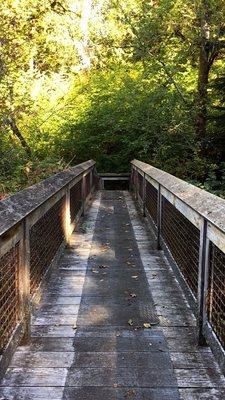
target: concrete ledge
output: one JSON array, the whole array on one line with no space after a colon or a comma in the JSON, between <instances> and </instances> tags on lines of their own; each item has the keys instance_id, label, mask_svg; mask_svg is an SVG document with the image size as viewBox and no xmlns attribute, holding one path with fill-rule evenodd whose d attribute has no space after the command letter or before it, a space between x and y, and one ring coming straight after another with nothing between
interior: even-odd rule
<instances>
[{"instance_id":1,"label":"concrete ledge","mask_svg":"<svg viewBox=\"0 0 225 400\"><path fill-rule=\"evenodd\" d=\"M0 202L0 236L1 236L18 223L38 207L63 188L68 184L76 177L80 175L84 172L92 168L96 163L92 160L88 161L54 175L39 183L21 191Z\"/></svg>"},{"instance_id":2,"label":"concrete ledge","mask_svg":"<svg viewBox=\"0 0 225 400\"><path fill-rule=\"evenodd\" d=\"M201 189L178 178L168 173L158 169L150 165L137 160L133 160L131 164L140 170L153 179L181 200L191 208L196 211L214 225L224 232L225 232L225 200L206 191Z\"/></svg>"}]
</instances>

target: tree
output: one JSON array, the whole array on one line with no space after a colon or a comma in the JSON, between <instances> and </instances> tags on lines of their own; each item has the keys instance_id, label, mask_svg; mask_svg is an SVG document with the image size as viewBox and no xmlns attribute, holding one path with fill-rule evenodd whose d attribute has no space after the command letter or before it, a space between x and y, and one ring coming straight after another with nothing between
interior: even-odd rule
<instances>
[{"instance_id":1,"label":"tree","mask_svg":"<svg viewBox=\"0 0 225 400\"><path fill-rule=\"evenodd\" d=\"M209 75L216 61L224 55L225 37L225 30L224 26L225 14L225 6L223 0L204 1L206 0L184 1L178 0L174 1L168 0L160 0L162 1L143 2L139 1L139 8L133 13L128 13L123 9L122 21L129 26L132 32L132 37L130 43L130 48L133 49L133 58L141 60L147 65L153 62L157 63L161 68L175 88L184 104L189 107L192 113L196 128L196 137L204 154L203 147L205 149L207 116L208 95L207 91L209 80ZM180 78L181 73L185 70L194 71L196 75L196 101L192 97L192 93L184 95L185 90L181 87L179 80L184 84Z\"/></svg>"}]
</instances>

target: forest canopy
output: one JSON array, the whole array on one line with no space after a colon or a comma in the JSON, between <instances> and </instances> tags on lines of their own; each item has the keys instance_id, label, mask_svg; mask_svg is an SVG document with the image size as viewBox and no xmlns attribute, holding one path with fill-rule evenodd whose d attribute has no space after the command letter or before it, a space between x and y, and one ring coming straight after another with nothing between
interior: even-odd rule
<instances>
[{"instance_id":1,"label":"forest canopy","mask_svg":"<svg viewBox=\"0 0 225 400\"><path fill-rule=\"evenodd\" d=\"M0 181L0 195L4 196L34 183L59 170L91 158L95 159L99 172L129 172L129 162L135 157L220 195L225 196L225 35L225 2L221 0L149 0L2 0L0 7Z\"/></svg>"}]
</instances>

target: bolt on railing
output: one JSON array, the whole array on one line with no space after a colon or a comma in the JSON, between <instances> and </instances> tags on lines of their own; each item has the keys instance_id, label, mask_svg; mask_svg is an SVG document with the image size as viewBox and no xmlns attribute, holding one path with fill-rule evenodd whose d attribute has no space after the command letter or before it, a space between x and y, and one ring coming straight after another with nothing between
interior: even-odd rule
<instances>
[{"instance_id":1,"label":"bolt on railing","mask_svg":"<svg viewBox=\"0 0 225 400\"><path fill-rule=\"evenodd\" d=\"M63 248L69 241L70 236L74 229L80 217L85 211L86 205L97 185L97 177L94 161L91 160L77 166L61 172L0 202L0 375L3 374L18 343L22 341L28 342L30 334L30 318L32 305L40 295L40 285L47 278L51 268L59 257Z\"/></svg>"},{"instance_id":2,"label":"bolt on railing","mask_svg":"<svg viewBox=\"0 0 225 400\"><path fill-rule=\"evenodd\" d=\"M164 249L184 290L197 319L197 328L198 342L201 346L206 340L212 348L221 366L225 372L225 200L211 194L156 168L134 159L131 163L132 167L131 178L135 197L143 208L143 214L149 218L156 233L158 249Z\"/></svg>"}]
</instances>

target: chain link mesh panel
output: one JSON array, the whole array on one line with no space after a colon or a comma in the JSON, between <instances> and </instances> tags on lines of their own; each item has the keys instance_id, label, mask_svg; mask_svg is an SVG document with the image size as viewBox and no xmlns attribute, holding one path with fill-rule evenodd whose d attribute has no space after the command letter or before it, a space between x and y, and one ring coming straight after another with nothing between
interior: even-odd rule
<instances>
[{"instance_id":1,"label":"chain link mesh panel","mask_svg":"<svg viewBox=\"0 0 225 400\"><path fill-rule=\"evenodd\" d=\"M158 191L150 182L146 181L146 207L150 215L155 223L157 223L157 211L158 195Z\"/></svg>"},{"instance_id":2,"label":"chain link mesh panel","mask_svg":"<svg viewBox=\"0 0 225 400\"><path fill-rule=\"evenodd\" d=\"M131 168L131 182L132 188L134 186L135 172L134 168Z\"/></svg>"},{"instance_id":3,"label":"chain link mesh panel","mask_svg":"<svg viewBox=\"0 0 225 400\"><path fill-rule=\"evenodd\" d=\"M141 199L143 200L143 183L144 179L142 175L139 173L138 174L138 192Z\"/></svg>"},{"instance_id":4,"label":"chain link mesh panel","mask_svg":"<svg viewBox=\"0 0 225 400\"><path fill-rule=\"evenodd\" d=\"M93 186L95 191L99 189L99 184L100 180L99 176L98 176L96 171L94 169L92 170L92 174L93 180L92 178Z\"/></svg>"},{"instance_id":5,"label":"chain link mesh panel","mask_svg":"<svg viewBox=\"0 0 225 400\"><path fill-rule=\"evenodd\" d=\"M184 276L186 281L191 289L197 299L198 287L198 274L199 256L200 234L200 230L196 227L162 195L162 236L170 251L173 257Z\"/></svg>"},{"instance_id":6,"label":"chain link mesh panel","mask_svg":"<svg viewBox=\"0 0 225 400\"><path fill-rule=\"evenodd\" d=\"M91 186L91 173L89 173L85 176L84 180L85 178L84 196L86 200L86 197L90 194Z\"/></svg>"},{"instance_id":7,"label":"chain link mesh panel","mask_svg":"<svg viewBox=\"0 0 225 400\"><path fill-rule=\"evenodd\" d=\"M209 269L209 278L208 301L208 319L213 329L221 343L224 349L225 347L225 254L215 245L211 241L210 246Z\"/></svg>"},{"instance_id":8,"label":"chain link mesh panel","mask_svg":"<svg viewBox=\"0 0 225 400\"><path fill-rule=\"evenodd\" d=\"M70 218L71 222L73 222L82 206L82 179L74 185L70 190Z\"/></svg>"},{"instance_id":9,"label":"chain link mesh panel","mask_svg":"<svg viewBox=\"0 0 225 400\"><path fill-rule=\"evenodd\" d=\"M0 354L4 349L8 342L15 328L19 318L19 293L18 284L19 262L20 253L19 248L19 241L16 245L0 258Z\"/></svg>"},{"instance_id":10,"label":"chain link mesh panel","mask_svg":"<svg viewBox=\"0 0 225 400\"><path fill-rule=\"evenodd\" d=\"M30 279L31 293L33 294L38 287L42 279L51 263L59 248L64 239L63 219L64 213L64 206L65 196L61 199L42 216L32 227L30 233Z\"/></svg>"},{"instance_id":11,"label":"chain link mesh panel","mask_svg":"<svg viewBox=\"0 0 225 400\"><path fill-rule=\"evenodd\" d=\"M137 170L133 169L132 172L132 184L133 186L137 191L138 187L138 174Z\"/></svg>"}]
</instances>

